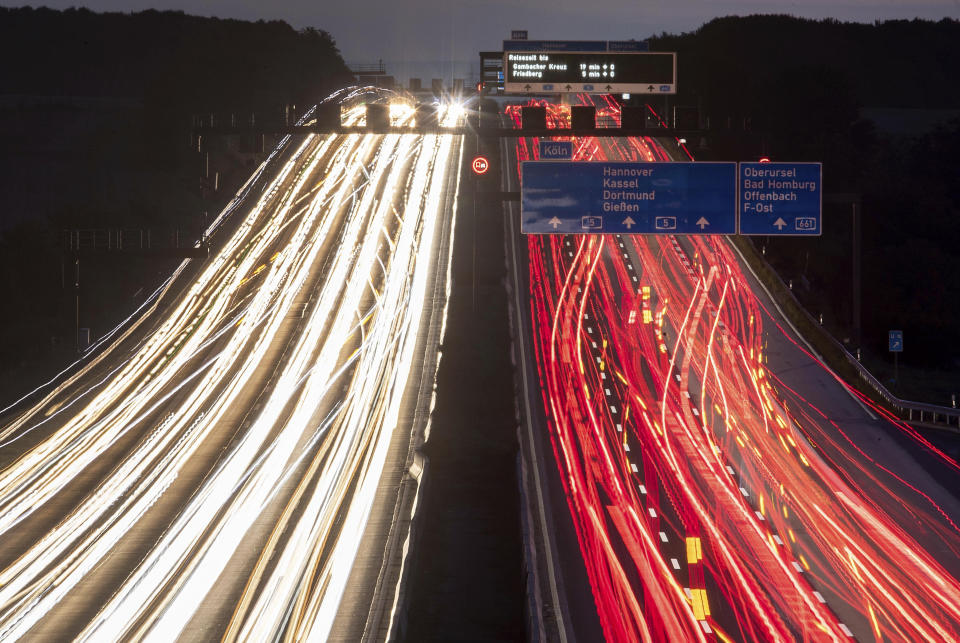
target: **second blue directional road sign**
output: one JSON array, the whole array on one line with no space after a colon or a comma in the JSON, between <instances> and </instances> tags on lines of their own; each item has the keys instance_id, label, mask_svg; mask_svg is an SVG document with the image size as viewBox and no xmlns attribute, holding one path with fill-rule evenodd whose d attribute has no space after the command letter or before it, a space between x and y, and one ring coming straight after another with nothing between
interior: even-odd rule
<instances>
[{"instance_id":1,"label":"second blue directional road sign","mask_svg":"<svg viewBox=\"0 0 960 643\"><path fill-rule=\"evenodd\" d=\"M822 232L821 199L821 181L822 167L820 163L739 163L739 234L746 235L796 236L819 236Z\"/></svg>"},{"instance_id":2,"label":"second blue directional road sign","mask_svg":"<svg viewBox=\"0 0 960 643\"><path fill-rule=\"evenodd\" d=\"M523 162L521 181L522 220L521 231L527 234L616 233L624 234L736 234L736 201L737 163L553 162Z\"/></svg>"}]
</instances>

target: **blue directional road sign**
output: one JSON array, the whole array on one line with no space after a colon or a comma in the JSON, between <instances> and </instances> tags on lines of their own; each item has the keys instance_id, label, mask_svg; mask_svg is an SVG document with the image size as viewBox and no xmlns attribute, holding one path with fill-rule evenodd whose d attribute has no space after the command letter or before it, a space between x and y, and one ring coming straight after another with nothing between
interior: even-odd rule
<instances>
[{"instance_id":1,"label":"blue directional road sign","mask_svg":"<svg viewBox=\"0 0 960 643\"><path fill-rule=\"evenodd\" d=\"M903 330L890 330L888 333L888 346L889 352L903 352Z\"/></svg>"},{"instance_id":2,"label":"blue directional road sign","mask_svg":"<svg viewBox=\"0 0 960 643\"><path fill-rule=\"evenodd\" d=\"M578 41L513 39L503 41L503 51L508 52L566 51L573 52L601 52L609 50L607 41Z\"/></svg>"},{"instance_id":3,"label":"blue directional road sign","mask_svg":"<svg viewBox=\"0 0 960 643\"><path fill-rule=\"evenodd\" d=\"M627 41L607 41L607 50L612 52L615 51L649 51L649 43L646 41L629 40Z\"/></svg>"},{"instance_id":4,"label":"blue directional road sign","mask_svg":"<svg viewBox=\"0 0 960 643\"><path fill-rule=\"evenodd\" d=\"M559 141L539 140L539 160L568 160L572 158L573 152L573 143L570 141Z\"/></svg>"},{"instance_id":5,"label":"blue directional road sign","mask_svg":"<svg viewBox=\"0 0 960 643\"><path fill-rule=\"evenodd\" d=\"M736 234L736 163L558 162L523 162L521 188L522 215L521 232L529 234L609 233L628 234Z\"/></svg>"},{"instance_id":6,"label":"blue directional road sign","mask_svg":"<svg viewBox=\"0 0 960 643\"><path fill-rule=\"evenodd\" d=\"M503 51L543 51L600 52L604 51L615 52L644 52L649 51L649 43L645 41L630 40L626 41L573 41L551 40L528 40L524 38L514 38L503 41Z\"/></svg>"},{"instance_id":7,"label":"blue directional road sign","mask_svg":"<svg viewBox=\"0 0 960 643\"><path fill-rule=\"evenodd\" d=\"M739 233L743 235L800 236L818 236L822 233L821 220L821 177L822 171L820 163L739 163Z\"/></svg>"}]
</instances>

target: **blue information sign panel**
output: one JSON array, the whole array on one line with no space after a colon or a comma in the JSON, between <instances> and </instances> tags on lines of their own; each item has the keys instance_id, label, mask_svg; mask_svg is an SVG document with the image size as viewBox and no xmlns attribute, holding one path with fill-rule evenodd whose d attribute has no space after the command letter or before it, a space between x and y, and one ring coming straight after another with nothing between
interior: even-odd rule
<instances>
[{"instance_id":1,"label":"blue information sign panel","mask_svg":"<svg viewBox=\"0 0 960 643\"><path fill-rule=\"evenodd\" d=\"M821 220L821 179L822 167L820 163L739 163L739 233L743 235L818 236L822 233Z\"/></svg>"},{"instance_id":2,"label":"blue information sign panel","mask_svg":"<svg viewBox=\"0 0 960 643\"><path fill-rule=\"evenodd\" d=\"M607 41L607 51L649 51L649 45L647 41L627 40L629 41Z\"/></svg>"},{"instance_id":3,"label":"blue information sign panel","mask_svg":"<svg viewBox=\"0 0 960 643\"><path fill-rule=\"evenodd\" d=\"M523 162L521 188L522 215L521 232L529 234L611 233L624 234L736 234L736 163L560 162Z\"/></svg>"},{"instance_id":4,"label":"blue information sign panel","mask_svg":"<svg viewBox=\"0 0 960 643\"><path fill-rule=\"evenodd\" d=\"M503 51L522 51L526 52L545 51L590 52L601 52L607 50L607 41L579 41L514 39L503 41Z\"/></svg>"},{"instance_id":5,"label":"blue information sign panel","mask_svg":"<svg viewBox=\"0 0 960 643\"><path fill-rule=\"evenodd\" d=\"M890 330L888 333L888 340L889 352L903 352L903 330Z\"/></svg>"},{"instance_id":6,"label":"blue information sign panel","mask_svg":"<svg viewBox=\"0 0 960 643\"><path fill-rule=\"evenodd\" d=\"M582 52L623 51L642 52L649 51L649 45L647 41L630 40L626 41L575 41L553 40L529 40L525 37L519 38L513 37L509 40L503 40L503 51L573 51ZM526 34L526 32L512 32L512 36L520 34Z\"/></svg>"},{"instance_id":7,"label":"blue information sign panel","mask_svg":"<svg viewBox=\"0 0 960 643\"><path fill-rule=\"evenodd\" d=\"M539 140L539 160L568 160L572 158L573 152L573 143L570 141L561 141Z\"/></svg>"}]
</instances>

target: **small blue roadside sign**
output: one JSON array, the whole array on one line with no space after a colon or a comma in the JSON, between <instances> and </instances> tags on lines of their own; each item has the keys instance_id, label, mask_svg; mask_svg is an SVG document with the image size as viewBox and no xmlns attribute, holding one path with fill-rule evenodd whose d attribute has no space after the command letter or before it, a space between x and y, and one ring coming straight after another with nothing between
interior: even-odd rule
<instances>
[{"instance_id":1,"label":"small blue roadside sign","mask_svg":"<svg viewBox=\"0 0 960 643\"><path fill-rule=\"evenodd\" d=\"M819 236L822 232L821 200L822 163L739 163L739 234L746 235L797 236Z\"/></svg>"},{"instance_id":2,"label":"small blue roadside sign","mask_svg":"<svg viewBox=\"0 0 960 643\"><path fill-rule=\"evenodd\" d=\"M522 164L521 187L521 232L529 234L615 233L620 234L736 234L736 163L715 163L575 162L527 161Z\"/></svg>"},{"instance_id":3,"label":"small blue roadside sign","mask_svg":"<svg viewBox=\"0 0 960 643\"><path fill-rule=\"evenodd\" d=\"M571 160L573 153L573 143L570 141L559 141L539 140L539 160Z\"/></svg>"},{"instance_id":4,"label":"small blue roadside sign","mask_svg":"<svg viewBox=\"0 0 960 643\"><path fill-rule=\"evenodd\" d=\"M898 352L903 352L903 330L890 330L888 333L888 342L889 352L900 353Z\"/></svg>"}]
</instances>

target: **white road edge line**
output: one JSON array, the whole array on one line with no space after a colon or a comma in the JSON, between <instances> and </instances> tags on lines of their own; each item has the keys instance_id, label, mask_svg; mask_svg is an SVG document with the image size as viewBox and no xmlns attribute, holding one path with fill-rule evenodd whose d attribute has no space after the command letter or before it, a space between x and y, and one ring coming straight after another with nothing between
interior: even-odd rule
<instances>
[{"instance_id":1,"label":"white road edge line","mask_svg":"<svg viewBox=\"0 0 960 643\"><path fill-rule=\"evenodd\" d=\"M514 292L517 319L517 344L521 353L518 365L521 371L524 390L524 405L527 418L526 425L531 452L533 459L532 466L537 498L538 510L544 535L543 544L546 551L546 560L554 615L561 643L567 643L566 625L560 605L559 594L556 583L556 574L553 563L553 555L549 535L546 528L547 524L540 478L539 466L531 420L532 414L529 403L529 387L526 364L525 333L521 312L520 289L518 273L518 259L516 243L516 235L508 233L511 242L513 270ZM515 221L514 211L508 207L511 229Z\"/></svg>"},{"instance_id":2,"label":"white road edge line","mask_svg":"<svg viewBox=\"0 0 960 643\"><path fill-rule=\"evenodd\" d=\"M814 356L822 363L824 368L834 375L838 380L843 381L824 361L822 357L807 340L796 328L780 307L777 301L771 294L764 283L757 275L735 244L727 240L729 244L741 259L741 265L747 268L778 312L783 320L793 332L799 340L803 342ZM878 417L844 386L844 391L857 403L872 420L877 420Z\"/></svg>"}]
</instances>

